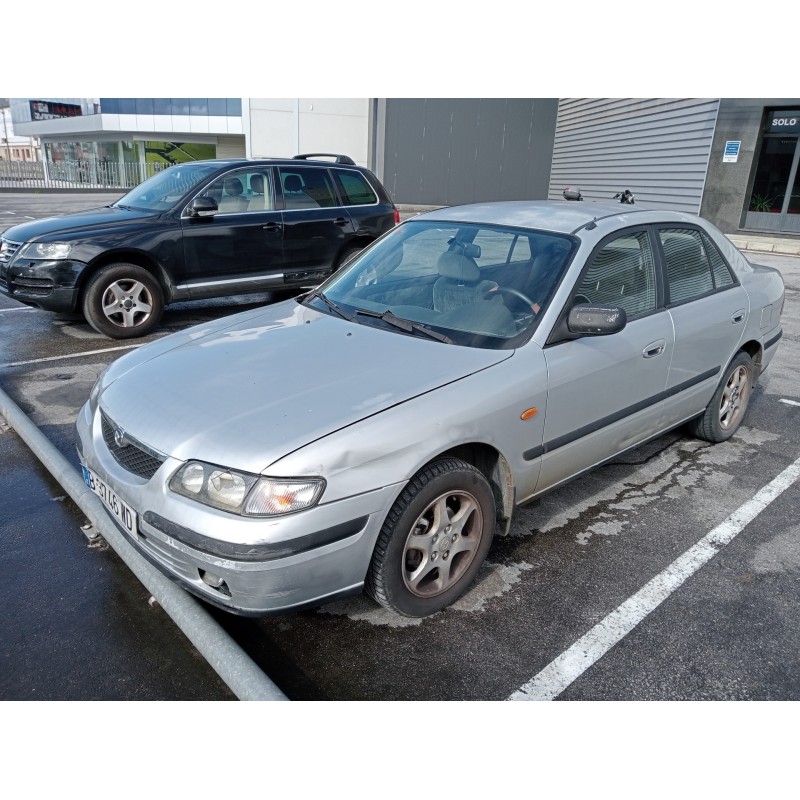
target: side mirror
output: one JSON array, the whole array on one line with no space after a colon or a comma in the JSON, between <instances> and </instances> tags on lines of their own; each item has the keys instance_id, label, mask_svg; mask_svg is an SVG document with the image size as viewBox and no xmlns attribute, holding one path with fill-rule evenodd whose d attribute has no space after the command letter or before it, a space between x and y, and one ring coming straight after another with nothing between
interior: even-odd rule
<instances>
[{"instance_id":1,"label":"side mirror","mask_svg":"<svg viewBox=\"0 0 800 800\"><path fill-rule=\"evenodd\" d=\"M570 310L568 318L568 328L571 333L591 336L615 334L623 330L627 323L626 311L619 307L596 306L589 304L578 304Z\"/></svg>"},{"instance_id":2,"label":"side mirror","mask_svg":"<svg viewBox=\"0 0 800 800\"><path fill-rule=\"evenodd\" d=\"M205 195L194 199L188 209L189 216L194 218L203 217L210 217L217 213L219 209L216 200L209 196Z\"/></svg>"}]
</instances>

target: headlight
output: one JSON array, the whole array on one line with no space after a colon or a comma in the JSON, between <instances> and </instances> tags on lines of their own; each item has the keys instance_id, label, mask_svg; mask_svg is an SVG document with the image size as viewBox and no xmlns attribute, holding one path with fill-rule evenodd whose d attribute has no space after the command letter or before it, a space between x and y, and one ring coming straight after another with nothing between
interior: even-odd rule
<instances>
[{"instance_id":1,"label":"headlight","mask_svg":"<svg viewBox=\"0 0 800 800\"><path fill-rule=\"evenodd\" d=\"M318 478L298 479L268 478L191 460L180 468L171 479L169 487L173 492L219 509L247 516L274 516L290 513L311 507L317 503L325 487L325 481Z\"/></svg>"},{"instance_id":2,"label":"headlight","mask_svg":"<svg viewBox=\"0 0 800 800\"><path fill-rule=\"evenodd\" d=\"M18 257L25 258L51 260L57 260L67 258L71 252L72 246L70 243L31 243L22 248Z\"/></svg>"}]
</instances>

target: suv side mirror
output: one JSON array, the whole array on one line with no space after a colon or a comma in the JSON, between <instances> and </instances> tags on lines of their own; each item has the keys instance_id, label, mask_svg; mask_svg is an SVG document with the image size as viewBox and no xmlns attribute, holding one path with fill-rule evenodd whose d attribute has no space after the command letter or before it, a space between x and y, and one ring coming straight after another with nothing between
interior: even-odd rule
<instances>
[{"instance_id":1,"label":"suv side mirror","mask_svg":"<svg viewBox=\"0 0 800 800\"><path fill-rule=\"evenodd\" d=\"M218 205L215 199L209 196L205 195L194 199L188 209L188 213L190 217L208 217L212 216L218 212Z\"/></svg>"},{"instance_id":2,"label":"suv side mirror","mask_svg":"<svg viewBox=\"0 0 800 800\"><path fill-rule=\"evenodd\" d=\"M625 310L619 307L596 306L589 304L578 304L570 310L568 318L568 328L571 333L585 335L608 335L620 332L624 329L627 323L627 318Z\"/></svg>"}]
</instances>

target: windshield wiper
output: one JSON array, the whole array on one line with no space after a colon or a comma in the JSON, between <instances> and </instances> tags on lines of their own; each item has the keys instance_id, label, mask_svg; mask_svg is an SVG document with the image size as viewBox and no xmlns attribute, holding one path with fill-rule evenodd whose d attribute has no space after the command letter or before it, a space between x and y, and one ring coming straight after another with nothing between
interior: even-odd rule
<instances>
[{"instance_id":1,"label":"windshield wiper","mask_svg":"<svg viewBox=\"0 0 800 800\"><path fill-rule=\"evenodd\" d=\"M355 314L377 318L408 333L416 331L421 333L431 338L445 343L452 344L452 339L445 335L436 331L432 330L421 324L397 316L389 309L383 312L378 312L362 309L356 309Z\"/></svg>"},{"instance_id":2,"label":"windshield wiper","mask_svg":"<svg viewBox=\"0 0 800 800\"><path fill-rule=\"evenodd\" d=\"M353 323L354 319L343 311L331 300L320 291L318 290L314 290L304 298L304 302L307 302L316 298L320 299L333 311L342 318Z\"/></svg>"}]
</instances>

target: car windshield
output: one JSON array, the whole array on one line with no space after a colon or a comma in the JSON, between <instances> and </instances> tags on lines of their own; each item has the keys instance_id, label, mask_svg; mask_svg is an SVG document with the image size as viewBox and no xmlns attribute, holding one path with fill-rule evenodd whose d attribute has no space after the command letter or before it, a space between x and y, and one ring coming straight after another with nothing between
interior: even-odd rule
<instances>
[{"instance_id":1,"label":"car windshield","mask_svg":"<svg viewBox=\"0 0 800 800\"><path fill-rule=\"evenodd\" d=\"M219 163L193 162L174 166L158 173L137 186L112 205L146 211L165 211L170 209L188 193L197 187L210 175L219 170Z\"/></svg>"},{"instance_id":2,"label":"car windshield","mask_svg":"<svg viewBox=\"0 0 800 800\"><path fill-rule=\"evenodd\" d=\"M577 244L571 237L551 232L468 223L425 221L408 221L391 232L321 286L322 293L343 315L360 324L374 325L408 335L424 335L430 330L438 340L476 347L499 349L518 346L530 333L549 302ZM315 293L305 300L328 313L336 313Z\"/></svg>"}]
</instances>

